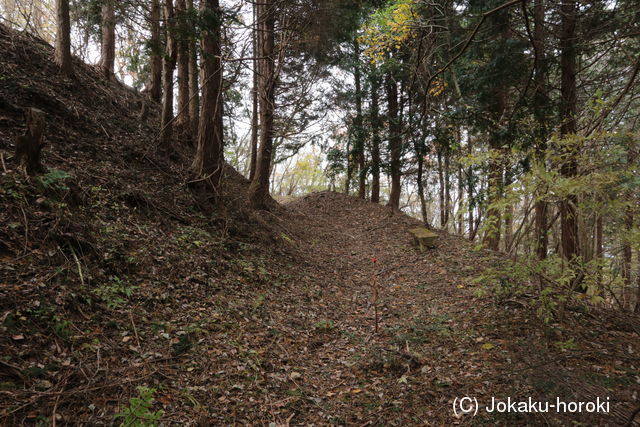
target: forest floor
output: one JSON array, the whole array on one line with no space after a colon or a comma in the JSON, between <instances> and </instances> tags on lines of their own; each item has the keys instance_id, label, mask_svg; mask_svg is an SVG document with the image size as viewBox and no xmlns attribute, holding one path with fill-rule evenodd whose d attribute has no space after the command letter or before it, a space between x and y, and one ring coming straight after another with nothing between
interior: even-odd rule
<instances>
[{"instance_id":1,"label":"forest floor","mask_svg":"<svg viewBox=\"0 0 640 427\"><path fill-rule=\"evenodd\" d=\"M245 204L246 179L228 167L221 207L213 209L202 195L188 190L190 147L182 137L170 153L155 147L159 106L151 104L147 122L137 115L145 96L116 83L103 81L96 69L76 61L74 78L57 77L50 46L28 34L14 32L0 25L0 206L0 424L58 424L113 425L115 415L126 410L139 385L155 389L152 411L162 410L163 424L340 425L563 424L621 425L637 405L640 388L640 322L638 317L588 305L569 307L562 320L546 323L537 318L530 294L499 301L476 280L505 258L500 254L478 249L465 239L439 232L438 247L422 253L412 247L409 231L419 221L379 205L338 193L320 192L272 206L271 212L253 212ZM476 417L455 415L452 406L455 397L475 397L483 405L495 398L580 401L610 398L610 414L498 414L479 411ZM36 107L47 113L47 144L42 155L47 174L28 178L13 161L14 138L25 130L21 107ZM378 332L375 328L375 306L379 312ZM374 305L374 286L380 294Z\"/></svg>"}]
</instances>

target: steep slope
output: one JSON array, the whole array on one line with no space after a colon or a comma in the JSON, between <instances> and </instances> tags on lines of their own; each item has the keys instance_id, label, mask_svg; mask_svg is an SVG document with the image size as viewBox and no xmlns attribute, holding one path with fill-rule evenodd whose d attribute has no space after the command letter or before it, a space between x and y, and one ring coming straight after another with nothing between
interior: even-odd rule
<instances>
[{"instance_id":1,"label":"steep slope","mask_svg":"<svg viewBox=\"0 0 640 427\"><path fill-rule=\"evenodd\" d=\"M191 336L204 312L213 311L211 297L224 289L225 295L215 300L224 307L225 299L254 292L279 276L279 265L287 262L288 245L279 238L278 224L270 224L245 208L244 189L248 182L231 168L227 168L222 208L214 210L198 194L190 194L187 184L192 150L181 140L171 153L157 153L156 140L159 107L120 83L103 81L95 69L76 60L74 78L61 77L52 61L53 49L43 41L0 25L0 327L0 423L16 424L41 417L63 416L62 420L112 420L118 406L126 403L139 380L146 381L153 374L147 364L181 363L179 356L194 344ZM41 157L47 173L33 178L27 177L13 160L15 137L25 132L23 109L30 106L46 112L46 144ZM272 268L255 273L252 265L268 261ZM148 118L140 117L142 103L148 103Z\"/></svg>"}]
</instances>

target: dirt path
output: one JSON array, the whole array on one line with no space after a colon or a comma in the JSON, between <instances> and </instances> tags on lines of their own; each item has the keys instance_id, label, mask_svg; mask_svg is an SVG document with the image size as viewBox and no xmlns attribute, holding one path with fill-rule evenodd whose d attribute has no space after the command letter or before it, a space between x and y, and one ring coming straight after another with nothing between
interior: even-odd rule
<instances>
[{"instance_id":1,"label":"dirt path","mask_svg":"<svg viewBox=\"0 0 640 427\"><path fill-rule=\"evenodd\" d=\"M295 417L298 422L320 416L333 423L375 423L393 424L446 422L453 416L450 401L458 394L488 393L488 387L478 380L496 373L496 366L505 364L507 358L495 338L500 334L474 322L472 281L488 262L488 258L472 252L468 244L460 239L441 236L438 249L423 254L413 249L407 229L420 223L403 215L391 215L388 209L336 193L318 193L287 205L294 218L296 240L308 245L302 252L309 255L305 270L310 273L309 300L298 314L300 321L311 326L309 343L293 351L304 358L299 383L305 397L317 403L317 407L310 406ZM378 280L380 318L379 333L375 334L372 282Z\"/></svg>"},{"instance_id":2,"label":"dirt path","mask_svg":"<svg viewBox=\"0 0 640 427\"><path fill-rule=\"evenodd\" d=\"M325 192L313 194L288 204L292 237L305 257L305 264L298 266L307 278L286 297L298 302L281 322L292 327L291 339L282 347L288 358L284 374L289 380L286 393L290 396L273 404L269 411L276 421L385 425L442 425L471 422L471 417L455 417L452 410L452 401L457 397L472 396L487 404L491 397L521 399L529 396L545 400L557 395L572 399L585 394L576 393L558 362L574 356L551 347L542 336L544 329L520 303L498 307L489 298L476 296L479 286L473 282L488 265L495 265L499 259L490 253L474 251L469 243L457 237L441 235L437 249L423 254L412 248L407 230L419 223L403 215L391 215L387 208L339 194ZM556 414L534 415L501 415L481 413L472 422L502 423L527 422L564 423ZM380 320L379 333L375 335L372 283L378 279ZM554 340L563 341L562 332L555 331ZM606 393L607 389L595 387L595 393Z\"/></svg>"}]
</instances>

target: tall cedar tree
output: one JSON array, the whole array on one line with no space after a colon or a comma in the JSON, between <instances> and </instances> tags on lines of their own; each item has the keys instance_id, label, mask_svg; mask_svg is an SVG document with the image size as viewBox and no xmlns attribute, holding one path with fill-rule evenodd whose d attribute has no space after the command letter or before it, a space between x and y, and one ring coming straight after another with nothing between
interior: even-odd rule
<instances>
[{"instance_id":1,"label":"tall cedar tree","mask_svg":"<svg viewBox=\"0 0 640 427\"><path fill-rule=\"evenodd\" d=\"M401 183L401 151L402 147L398 101L398 86L392 72L388 70L385 81L387 96L387 103L388 109L387 113L388 125L388 133L390 156L391 190L387 206L391 207L394 211L399 211L400 207Z\"/></svg>"},{"instance_id":2,"label":"tall cedar tree","mask_svg":"<svg viewBox=\"0 0 640 427\"><path fill-rule=\"evenodd\" d=\"M253 13L253 21L254 29L252 32L252 48L253 56L252 63L253 67L252 76L252 110L251 133L251 139L249 174L249 180L252 181L254 179L256 170L257 156L259 128L258 105L258 89L257 52L257 5L255 2L252 9Z\"/></svg>"},{"instance_id":3,"label":"tall cedar tree","mask_svg":"<svg viewBox=\"0 0 640 427\"><path fill-rule=\"evenodd\" d=\"M487 212L486 221L488 225L483 242L489 249L498 250L500 245L502 216L499 208L494 205L502 196L503 182L503 164L502 153L503 137L499 127L489 135L489 147L493 151L489 163L488 190L488 201L490 206ZM503 118L507 107L508 87L503 78L496 80L493 90L493 97L495 101L492 106L493 119L499 125ZM499 37L501 42L498 46L506 49L510 31L509 10L503 10L491 16L491 21L500 30ZM500 49L491 53L496 57L504 53Z\"/></svg>"},{"instance_id":4,"label":"tall cedar tree","mask_svg":"<svg viewBox=\"0 0 640 427\"><path fill-rule=\"evenodd\" d=\"M273 133L275 102L275 85L276 81L275 68L275 0L265 0L257 4L257 14L258 18L257 33L259 108L260 136L259 134L260 145L257 158L255 178L251 181L249 189L249 199L252 206L256 209L266 209L269 197L269 181L273 144Z\"/></svg>"},{"instance_id":5,"label":"tall cedar tree","mask_svg":"<svg viewBox=\"0 0 640 427\"><path fill-rule=\"evenodd\" d=\"M577 96L576 78L577 70L576 38L577 4L572 0L565 0L560 5L561 20L560 48L561 84L560 115L561 121L560 132L562 137L567 139L563 143L564 157L560 172L565 177L569 178L577 176L577 148L571 138L576 132ZM577 196L569 195L560 202L562 255L568 260L573 261L579 254L577 206Z\"/></svg>"},{"instance_id":6,"label":"tall cedar tree","mask_svg":"<svg viewBox=\"0 0 640 427\"><path fill-rule=\"evenodd\" d=\"M70 32L69 0L56 0L57 31L56 32L55 59L56 64L59 66L61 72L66 75L70 75L73 73L73 69L71 53Z\"/></svg>"},{"instance_id":7,"label":"tall cedar tree","mask_svg":"<svg viewBox=\"0 0 640 427\"><path fill-rule=\"evenodd\" d=\"M534 114L537 123L536 148L537 160L544 164L544 160L546 147L546 141L548 134L548 92L546 80L547 78L547 64L545 50L545 39L544 14L545 0L535 0L534 7L534 31L533 36L534 60L534 81L535 85L534 100ZM547 225L548 205L546 201L542 197L535 203L535 219L536 253L539 259L544 259L547 257L548 247Z\"/></svg>"},{"instance_id":8,"label":"tall cedar tree","mask_svg":"<svg viewBox=\"0 0 640 427\"><path fill-rule=\"evenodd\" d=\"M155 102L160 102L162 91L162 58L161 27L160 29L161 13L160 0L151 0L151 11L150 20L151 36L149 41L150 59L150 68L149 95Z\"/></svg>"},{"instance_id":9,"label":"tall cedar tree","mask_svg":"<svg viewBox=\"0 0 640 427\"><path fill-rule=\"evenodd\" d=\"M188 43L189 63L189 104L190 130L191 134L194 138L197 137L199 128L200 100L199 95L199 80L198 57L197 41L195 37L189 37ZM187 0L187 7L191 17L194 9L193 0ZM188 28L193 28L196 24L190 20L188 23Z\"/></svg>"},{"instance_id":10,"label":"tall cedar tree","mask_svg":"<svg viewBox=\"0 0 640 427\"><path fill-rule=\"evenodd\" d=\"M196 155L192 167L197 177L205 182L217 196L222 175L223 157L223 73L221 58L221 12L218 0L202 0L200 7L202 16L206 23L201 36L202 66L202 99Z\"/></svg>"},{"instance_id":11,"label":"tall cedar tree","mask_svg":"<svg viewBox=\"0 0 640 427\"><path fill-rule=\"evenodd\" d=\"M372 70L369 75L370 85L370 114L371 136L371 171L372 175L371 190L371 202L379 203L380 191L380 155L381 135L380 137L381 119L379 113L379 99L380 79L376 72Z\"/></svg>"},{"instance_id":12,"label":"tall cedar tree","mask_svg":"<svg viewBox=\"0 0 640 427\"><path fill-rule=\"evenodd\" d=\"M183 132L189 133L191 124L190 117L189 102L190 94L189 71L189 32L187 16L187 9L186 0L177 0L175 9L176 25L176 33L175 33L177 53L177 70L178 92L177 114L175 121L175 126Z\"/></svg>"},{"instance_id":13,"label":"tall cedar tree","mask_svg":"<svg viewBox=\"0 0 640 427\"><path fill-rule=\"evenodd\" d=\"M363 126L363 115L362 110L363 98L362 87L360 48L357 37L355 37L353 45L354 49L353 66L353 73L355 85L355 100L356 114L354 120L354 152L359 170L358 177L358 198L365 199L366 194L366 179L365 156L365 136Z\"/></svg>"},{"instance_id":14,"label":"tall cedar tree","mask_svg":"<svg viewBox=\"0 0 640 427\"><path fill-rule=\"evenodd\" d=\"M110 79L114 78L115 50L115 9L114 0L104 0L102 6L101 17L102 21L101 30L101 48L100 69L105 79Z\"/></svg>"},{"instance_id":15,"label":"tall cedar tree","mask_svg":"<svg viewBox=\"0 0 640 427\"><path fill-rule=\"evenodd\" d=\"M175 19L173 5L173 0L166 0L164 9L165 11L165 25L166 41L165 54L163 60L163 89L160 138L160 144L161 148L166 149L170 147L173 130L173 83L174 71L176 63L177 52L175 38Z\"/></svg>"}]
</instances>

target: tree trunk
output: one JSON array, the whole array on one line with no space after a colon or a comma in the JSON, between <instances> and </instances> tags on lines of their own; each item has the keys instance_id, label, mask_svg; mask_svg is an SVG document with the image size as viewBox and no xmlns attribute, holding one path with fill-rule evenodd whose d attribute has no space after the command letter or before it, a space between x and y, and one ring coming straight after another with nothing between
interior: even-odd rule
<instances>
[{"instance_id":1,"label":"tree trunk","mask_svg":"<svg viewBox=\"0 0 640 427\"><path fill-rule=\"evenodd\" d=\"M401 143L400 126L398 114L398 89L397 84L390 72L386 77L386 85L388 108L389 147L390 151L391 192L387 206L391 207L393 211L399 211L400 198L401 192L401 167L400 163L401 151Z\"/></svg>"},{"instance_id":2,"label":"tree trunk","mask_svg":"<svg viewBox=\"0 0 640 427\"><path fill-rule=\"evenodd\" d=\"M560 171L563 176L567 178L575 177L577 173L576 147L574 142L566 140L567 137L576 133L576 116L577 110L576 77L577 70L576 61L576 24L577 8L575 0L564 0L560 7L562 22L560 41L561 56L560 60L561 70L561 91L560 114L561 124L560 131L561 137L565 139L562 144L565 158ZM570 195L560 202L561 230L562 239L561 244L563 256L572 263L579 254L577 206L577 196Z\"/></svg>"},{"instance_id":3,"label":"tree trunk","mask_svg":"<svg viewBox=\"0 0 640 427\"><path fill-rule=\"evenodd\" d=\"M426 141L426 134L424 131L421 136L422 140L418 142L416 139L415 148L418 166L416 181L418 191L418 195L420 203L421 215L423 224L427 227L429 227L428 216L425 193L424 188L423 175L425 150L424 148Z\"/></svg>"},{"instance_id":4,"label":"tree trunk","mask_svg":"<svg viewBox=\"0 0 640 427\"><path fill-rule=\"evenodd\" d=\"M451 194L450 159L450 151L448 147L444 154L444 170L445 200L445 227L448 228L450 220L451 214Z\"/></svg>"},{"instance_id":5,"label":"tree trunk","mask_svg":"<svg viewBox=\"0 0 640 427\"><path fill-rule=\"evenodd\" d=\"M370 75L371 93L370 115L371 129L371 145L371 170L372 174L371 193L371 202L375 203L379 203L380 187L380 130L379 103L378 92L380 85L380 81L373 71Z\"/></svg>"},{"instance_id":6,"label":"tree trunk","mask_svg":"<svg viewBox=\"0 0 640 427\"><path fill-rule=\"evenodd\" d=\"M625 295L624 302L625 300L630 311L632 308L632 299L631 295L632 277L632 248L630 238L633 234L634 222L634 207L633 205L634 199L632 191L627 191L624 198L627 205L625 209L624 223L625 233L623 243L623 266L622 270L624 281L624 286L623 290ZM627 163L629 170L633 170L637 155L634 145L633 147L634 142L630 142L631 145L628 148Z\"/></svg>"},{"instance_id":7,"label":"tree trunk","mask_svg":"<svg viewBox=\"0 0 640 427\"><path fill-rule=\"evenodd\" d=\"M266 209L269 196L269 186L270 172L273 144L273 130L275 103L275 86L276 82L275 67L275 0L263 0L263 2L256 4L258 12L258 38L259 76L260 144L256 166L256 172L249 188L249 199L252 206L256 209Z\"/></svg>"},{"instance_id":8,"label":"tree trunk","mask_svg":"<svg viewBox=\"0 0 640 427\"><path fill-rule=\"evenodd\" d=\"M101 27L101 48L100 69L105 79L114 79L115 49L115 9L114 0L103 0L101 15L102 22Z\"/></svg>"},{"instance_id":9,"label":"tree trunk","mask_svg":"<svg viewBox=\"0 0 640 427\"><path fill-rule=\"evenodd\" d=\"M191 134L193 137L197 137L199 130L200 98L199 95L199 76L198 61L197 42L195 37L190 37L188 42L189 52L189 111ZM194 7L193 0L187 0L187 7L190 12L193 11ZM193 28L196 23L189 21L189 27Z\"/></svg>"},{"instance_id":10,"label":"tree trunk","mask_svg":"<svg viewBox=\"0 0 640 427\"><path fill-rule=\"evenodd\" d=\"M534 79L535 86L534 105L534 114L536 118L538 130L536 149L537 160L543 168L545 164L545 153L547 146L546 141L548 134L547 126L548 106L548 99L546 83L546 77L547 71L545 49L544 7L545 0L535 0L534 7L534 30L533 41L535 52L535 61L534 66L535 70ZM536 252L538 259L542 260L547 257L548 247L548 228L547 224L548 210L548 205L542 194L537 194L538 199L535 204L535 230Z\"/></svg>"},{"instance_id":11,"label":"tree trunk","mask_svg":"<svg viewBox=\"0 0 640 427\"><path fill-rule=\"evenodd\" d=\"M222 82L223 72L221 60L221 34L220 29L221 11L219 5L219 0L203 0L200 5L203 16L209 16L212 21L203 31L201 39L203 80L201 117L199 123L198 141L196 155L192 167L197 177L205 181L207 185L217 197L222 174L223 160L223 91Z\"/></svg>"},{"instance_id":12,"label":"tree trunk","mask_svg":"<svg viewBox=\"0 0 640 427\"><path fill-rule=\"evenodd\" d=\"M16 137L16 145L15 160L24 167L28 175L34 175L43 171L43 168L40 161L40 155L44 142L45 114L43 111L34 108L30 108L25 111L26 127L25 135Z\"/></svg>"},{"instance_id":13,"label":"tree trunk","mask_svg":"<svg viewBox=\"0 0 640 427\"><path fill-rule=\"evenodd\" d=\"M505 206L504 215L504 248L506 252L510 251L513 240L513 222L514 208L513 204L509 203L509 205ZM508 162L508 158L509 154L508 149L504 154L505 163L504 170L504 185L505 191L508 191L508 187L512 184L513 178Z\"/></svg>"},{"instance_id":14,"label":"tree trunk","mask_svg":"<svg viewBox=\"0 0 640 427\"><path fill-rule=\"evenodd\" d=\"M468 215L469 239L473 241L475 236L474 227L474 200L473 195L474 191L473 168L470 164L467 170L467 193ZM470 157L473 152L473 142L472 137L469 133L468 140L467 152Z\"/></svg>"},{"instance_id":15,"label":"tree trunk","mask_svg":"<svg viewBox=\"0 0 640 427\"><path fill-rule=\"evenodd\" d=\"M258 143L259 132L258 99L258 62L256 58L258 54L257 49L257 4L253 3L253 25L254 27L252 33L253 56L252 89L252 113L251 132L250 167L249 180L252 181L254 179L256 170Z\"/></svg>"},{"instance_id":16,"label":"tree trunk","mask_svg":"<svg viewBox=\"0 0 640 427\"><path fill-rule=\"evenodd\" d=\"M174 21L173 0L166 0L165 7L165 18L166 24L165 28L166 36L166 49L163 61L163 92L161 121L160 144L161 148L166 149L170 147L173 130L173 79L176 62L176 50L174 32Z\"/></svg>"},{"instance_id":17,"label":"tree trunk","mask_svg":"<svg viewBox=\"0 0 640 427\"><path fill-rule=\"evenodd\" d=\"M354 134L355 138L355 153L359 171L358 176L358 198L365 199L366 193L366 179L365 156L365 148L363 122L362 105L361 73L360 58L360 48L357 37L354 40L354 71L355 93L355 98L356 116L354 120L354 124L355 130Z\"/></svg>"},{"instance_id":18,"label":"tree trunk","mask_svg":"<svg viewBox=\"0 0 640 427\"><path fill-rule=\"evenodd\" d=\"M353 165L351 153L351 140L350 136L347 137L346 154L346 163L347 161L346 170L346 178L344 190L344 194L350 194L350 188L352 175Z\"/></svg>"},{"instance_id":19,"label":"tree trunk","mask_svg":"<svg viewBox=\"0 0 640 427\"><path fill-rule=\"evenodd\" d=\"M457 234L462 236L464 233L464 215L463 211L464 207L464 189L463 170L462 165L458 164L457 183L458 187L457 189L458 197L458 201L457 224L458 222Z\"/></svg>"},{"instance_id":20,"label":"tree trunk","mask_svg":"<svg viewBox=\"0 0 640 427\"><path fill-rule=\"evenodd\" d=\"M190 92L189 71L189 64L190 60L189 51L189 39L188 34L189 30L187 20L187 13L186 0L176 0L175 14L176 22L175 40L177 51L177 72L178 92L177 115L175 121L175 127L188 134L191 125L189 103Z\"/></svg>"},{"instance_id":21,"label":"tree trunk","mask_svg":"<svg viewBox=\"0 0 640 427\"><path fill-rule=\"evenodd\" d=\"M62 73L66 75L70 75L73 74L73 69L71 53L70 32L69 0L56 0L57 25L55 55L54 54L55 61Z\"/></svg>"},{"instance_id":22,"label":"tree trunk","mask_svg":"<svg viewBox=\"0 0 640 427\"><path fill-rule=\"evenodd\" d=\"M437 153L438 175L439 202L440 220L440 226L443 230L446 224L445 205L445 192L444 175L444 171L442 157L442 150L439 146Z\"/></svg>"},{"instance_id":23,"label":"tree trunk","mask_svg":"<svg viewBox=\"0 0 640 427\"><path fill-rule=\"evenodd\" d=\"M640 253L637 253L637 263L636 284L636 302L635 307L633 312L637 314L640 313Z\"/></svg>"},{"instance_id":24,"label":"tree trunk","mask_svg":"<svg viewBox=\"0 0 640 427\"><path fill-rule=\"evenodd\" d=\"M160 23L161 15L160 0L152 0L151 5L150 28L151 26L150 49L151 55L150 59L151 63L149 90L149 94L152 100L160 103L162 91L162 49Z\"/></svg>"}]
</instances>

